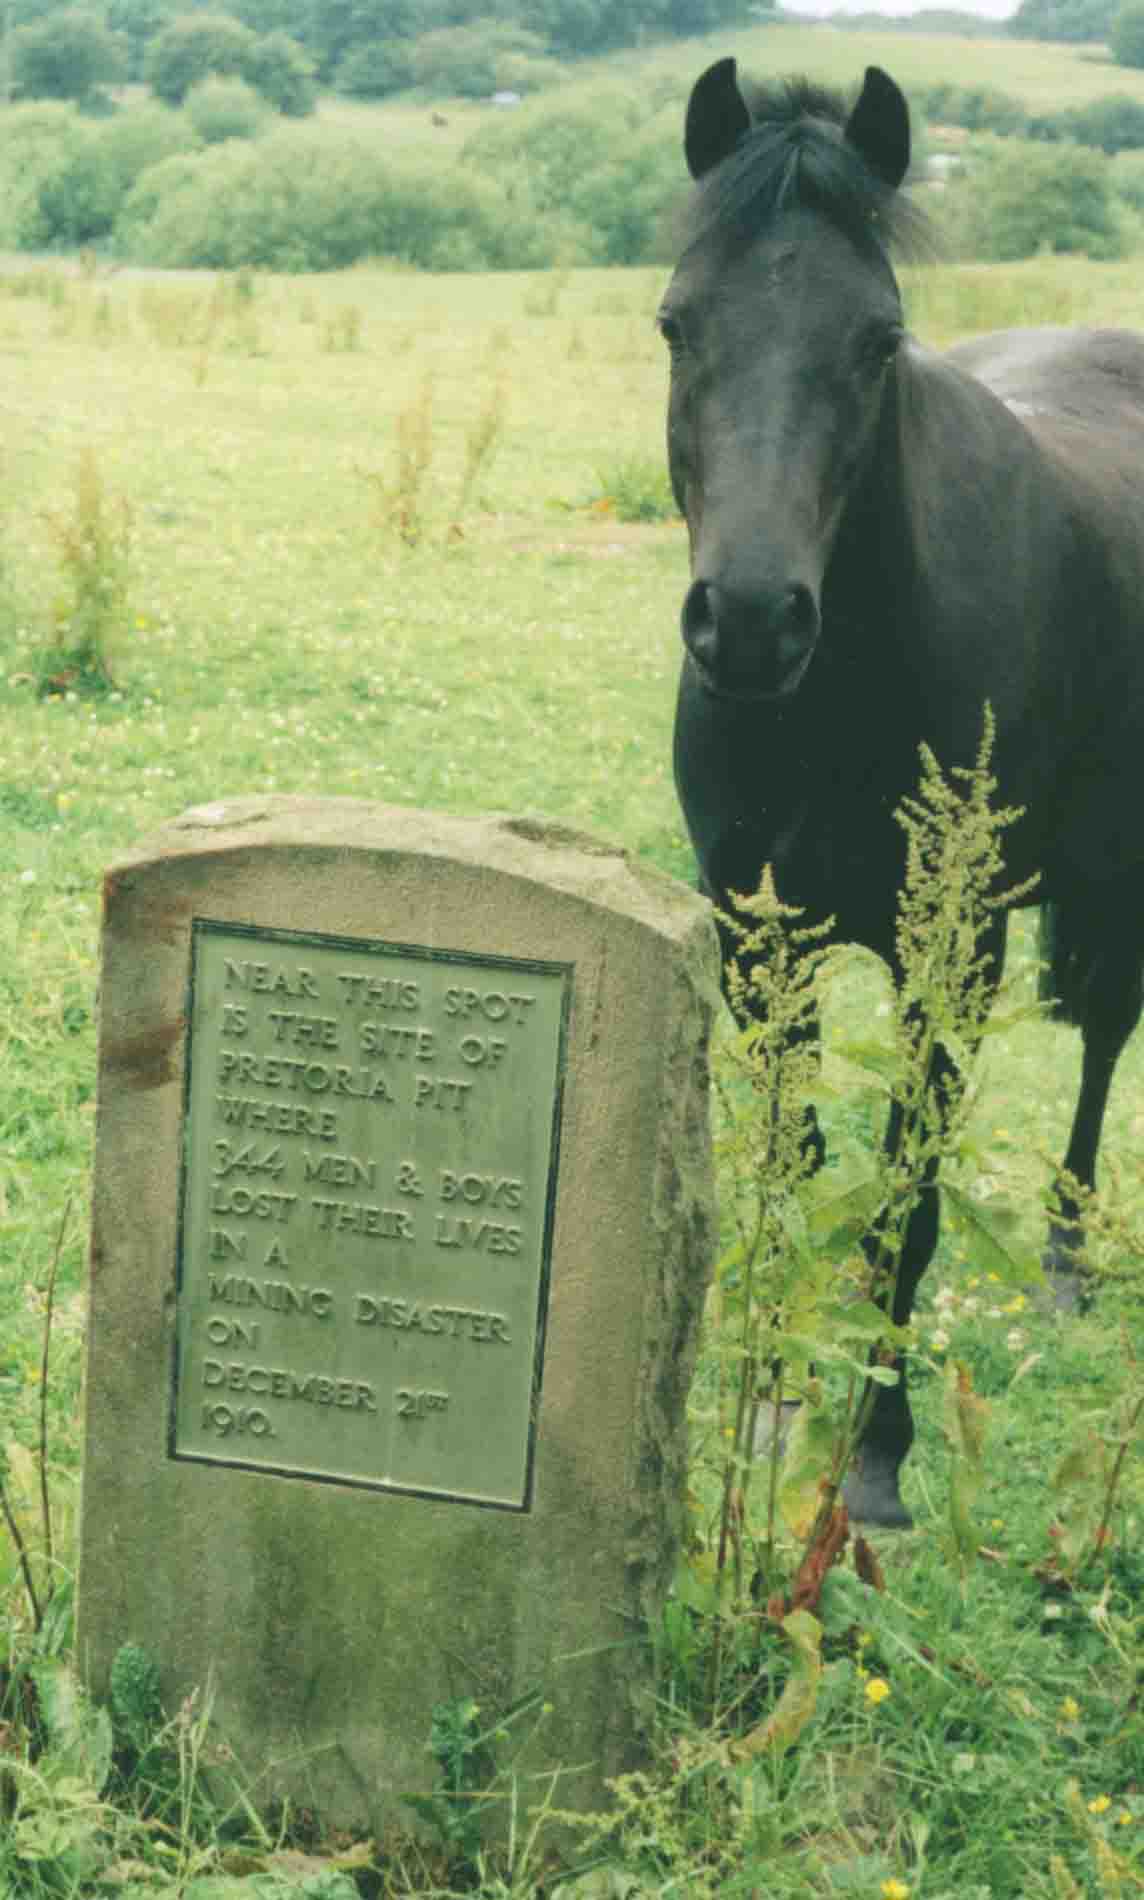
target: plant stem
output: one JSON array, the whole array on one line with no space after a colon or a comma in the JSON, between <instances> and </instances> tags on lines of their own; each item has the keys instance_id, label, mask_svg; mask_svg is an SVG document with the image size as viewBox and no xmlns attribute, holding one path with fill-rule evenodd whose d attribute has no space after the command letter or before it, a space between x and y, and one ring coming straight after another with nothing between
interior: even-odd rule
<instances>
[{"instance_id":1,"label":"plant stem","mask_svg":"<svg viewBox=\"0 0 1144 1900\"><path fill-rule=\"evenodd\" d=\"M37 1634L42 1628L42 1612L36 1592L27 1550L19 1525L12 1508L3 1481L0 1479L0 1506L14 1543L32 1616L33 1626Z\"/></svg>"},{"instance_id":2,"label":"plant stem","mask_svg":"<svg viewBox=\"0 0 1144 1900\"><path fill-rule=\"evenodd\" d=\"M61 1218L47 1283L40 1376L38 1462L44 1547L48 1570L48 1599L53 1594L52 1568L54 1552L48 1474L48 1439L47 1398L55 1288L65 1233L71 1210L71 1198L69 1194Z\"/></svg>"}]
</instances>

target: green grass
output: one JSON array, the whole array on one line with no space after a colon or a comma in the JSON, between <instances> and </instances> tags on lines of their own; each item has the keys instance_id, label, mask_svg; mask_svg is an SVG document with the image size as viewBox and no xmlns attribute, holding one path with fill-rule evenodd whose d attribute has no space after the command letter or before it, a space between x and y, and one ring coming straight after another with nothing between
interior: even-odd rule
<instances>
[{"instance_id":1,"label":"green grass","mask_svg":"<svg viewBox=\"0 0 1144 1900\"><path fill-rule=\"evenodd\" d=\"M55 1352L48 1395L59 1576L70 1577L94 1056L100 872L143 833L192 803L267 790L345 794L456 810L537 809L608 834L669 873L692 875L670 779L670 731L687 539L679 522L624 523L597 502L621 470L647 471L660 459L665 371L652 321L662 279L655 271L432 279L383 270L228 285L49 268L0 277L0 350L8 360L0 585L0 876L0 1445L10 1446L10 1485L34 1524L43 1292L61 1233ZM927 1290L921 1343L945 1327L931 1300L944 1283L955 1297L948 1353L963 1357L994 1410L983 1515L991 1549L961 1589L943 1543L948 1481L936 1371L919 1377L920 1438L908 1479L918 1530L877 1540L889 1587L872 1644L855 1647L841 1597L815 1722L784 1762L733 1773L687 1717L703 1630L683 1611L665 1650L665 1750L644 1805L609 1848L616 1880L567 1886L568 1900L611 1894L876 1895L896 1879L918 1900L998 1900L1137 1892L1142 1878L1144 1731L1139 1707L1141 1482L1131 1466L1118 1519L1115 1565L1071 1596L1047 1597L1034 1576L1059 1509L1049 1475L1088 1415L1124 1391L1140 1341L1139 1305L1111 1289L1086 1319L1012 1315L964 1241L948 1238ZM1062 1152L1077 1078L1072 1034L1029 1023L989 1042L964 1183L1033 1245L1052 1158ZM115 689L101 698L37 695L37 653L57 632L63 584L53 523L72 503L78 459L87 452L130 514L130 623L110 657ZM1013 269L937 271L909 279L914 325L934 342L1011 321L1135 321L1143 287L1135 267L1045 258ZM1141 1207L1144 1046L1125 1059L1110 1113L1107 1153L1128 1209ZM427 456L417 499L424 533L411 550L378 497L400 489L400 421L420 402ZM464 1871L386 1850L362 1892L462 1892ZM95 1875L63 1879L59 1857L15 1863L0 1820L0 1892L96 1892ZM752 44L822 46L856 72L867 54L846 35L783 27L742 36ZM871 1138L877 1105L861 1093L823 1108L843 1153ZM161 1894L177 1891L155 1833L119 1821L123 1861L150 1866ZM832 1012L836 1033L867 1026L881 999L865 977L842 988ZM0 1586L10 1643L26 1645L14 1555L0 1530ZM783 1654L743 1629L743 1679L778 1682ZM225 1872L208 1833L182 1837L181 1876ZM501 422L467 492L466 473L496 390ZM1031 985L1032 925L1015 929L1019 980ZM257 1865L286 1878L273 1843L253 1842ZM517 1894L547 1894L536 1864L515 1876ZM697 1387L697 1472L706 1456L703 1380ZM0 1805L9 1799L4 1752L15 1734L0 1727ZM876 1676L892 1693L875 1707L864 1688Z\"/></svg>"},{"instance_id":2,"label":"green grass","mask_svg":"<svg viewBox=\"0 0 1144 1900\"><path fill-rule=\"evenodd\" d=\"M862 30L845 31L808 24L781 24L686 44L657 56L655 70L688 72L708 48L735 53L752 76L803 71L824 82L853 87L869 62L883 66L908 90L947 81L962 85L988 85L1018 97L1032 110L1047 110L1077 104L1114 92L1144 99L1144 73L1116 66L1104 47L1063 45L1004 37L964 39L951 36Z\"/></svg>"}]
</instances>

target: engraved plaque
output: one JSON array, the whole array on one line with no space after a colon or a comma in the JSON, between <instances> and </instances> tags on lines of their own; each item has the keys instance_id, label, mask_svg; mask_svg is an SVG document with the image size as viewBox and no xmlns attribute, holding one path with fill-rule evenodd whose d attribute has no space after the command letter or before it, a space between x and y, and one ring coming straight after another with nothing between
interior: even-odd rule
<instances>
[{"instance_id":1,"label":"engraved plaque","mask_svg":"<svg viewBox=\"0 0 1144 1900\"><path fill-rule=\"evenodd\" d=\"M408 945L198 921L192 931L174 1379L169 1450L173 1457L527 1510L542 1362L570 974L569 965L483 957Z\"/></svg>"}]
</instances>

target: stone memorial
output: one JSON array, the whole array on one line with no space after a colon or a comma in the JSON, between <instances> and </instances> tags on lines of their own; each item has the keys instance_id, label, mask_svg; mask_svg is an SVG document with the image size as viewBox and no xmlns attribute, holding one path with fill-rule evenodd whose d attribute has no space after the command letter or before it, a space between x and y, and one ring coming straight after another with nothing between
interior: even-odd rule
<instances>
[{"instance_id":1,"label":"stone memorial","mask_svg":"<svg viewBox=\"0 0 1144 1900\"><path fill-rule=\"evenodd\" d=\"M402 1797L436 1785L427 1739L433 1706L471 1696L490 1720L532 1695L535 1706L502 1747L524 1799L596 1807L606 1778L640 1759L653 1686L646 1627L661 1606L678 1545L686 1464L685 1403L713 1238L705 1056L719 960L704 900L598 841L536 818L457 818L348 800L271 797L200 806L166 827L106 875L79 1598L79 1658L97 1695L123 1642L141 1644L157 1661L169 1711L198 1689L256 1801L287 1797L343 1828L409 1824Z\"/></svg>"}]
</instances>

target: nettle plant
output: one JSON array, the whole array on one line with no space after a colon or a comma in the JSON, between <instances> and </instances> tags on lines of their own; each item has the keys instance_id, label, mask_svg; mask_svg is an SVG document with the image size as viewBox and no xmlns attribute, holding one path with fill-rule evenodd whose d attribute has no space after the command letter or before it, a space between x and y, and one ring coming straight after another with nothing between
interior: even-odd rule
<instances>
[{"instance_id":1,"label":"nettle plant","mask_svg":"<svg viewBox=\"0 0 1144 1900\"><path fill-rule=\"evenodd\" d=\"M1004 887L1002 838L1017 813L991 806L993 722L988 715L976 765L945 776L924 747L918 791L897 813L906 837L906 867L897 916L897 972L884 1039L835 1043L847 1066L875 1076L899 1113L894 1145L865 1147L859 1172L815 1171L806 1120L808 1100L822 1091L817 1025L825 989L851 959L879 962L868 951L829 943L831 925L809 926L778 898L769 869L754 896L736 897L735 931L746 968L728 972L729 1000L737 1023L717 1059L718 1149L729 1243L717 1266L713 1292L714 1392L698 1422L714 1427L714 1444L697 1483L697 1520L677 1595L678 1613L699 1611L713 1618L707 1665L707 1707L719 1709L727 1670L742 1664L735 1619L781 1625L796 1657L789 1688L802 1713L785 1698L739 1749L789 1741L809 1715L821 1629L815 1618L824 1579L849 1542L843 1488L878 1386L897 1382L894 1360L918 1349L916 1329L891 1321L903 1237L920 1196L936 1192L1001 1277L1025 1285L1041 1280L1041 1267L992 1232L974 1201L938 1173L965 1145L971 1071L982 1036L1008 1029L1035 1005L1003 1006L990 1013L989 943L998 912L1022 894ZM978 1544L971 1508L984 1454L985 1408L964 1365L947 1367L944 1424L953 1459L949 1538L961 1565L975 1557ZM878 1582L876 1558L859 1537L854 1558L863 1581ZM934 1086L937 1045L954 1058L953 1076Z\"/></svg>"}]
</instances>

